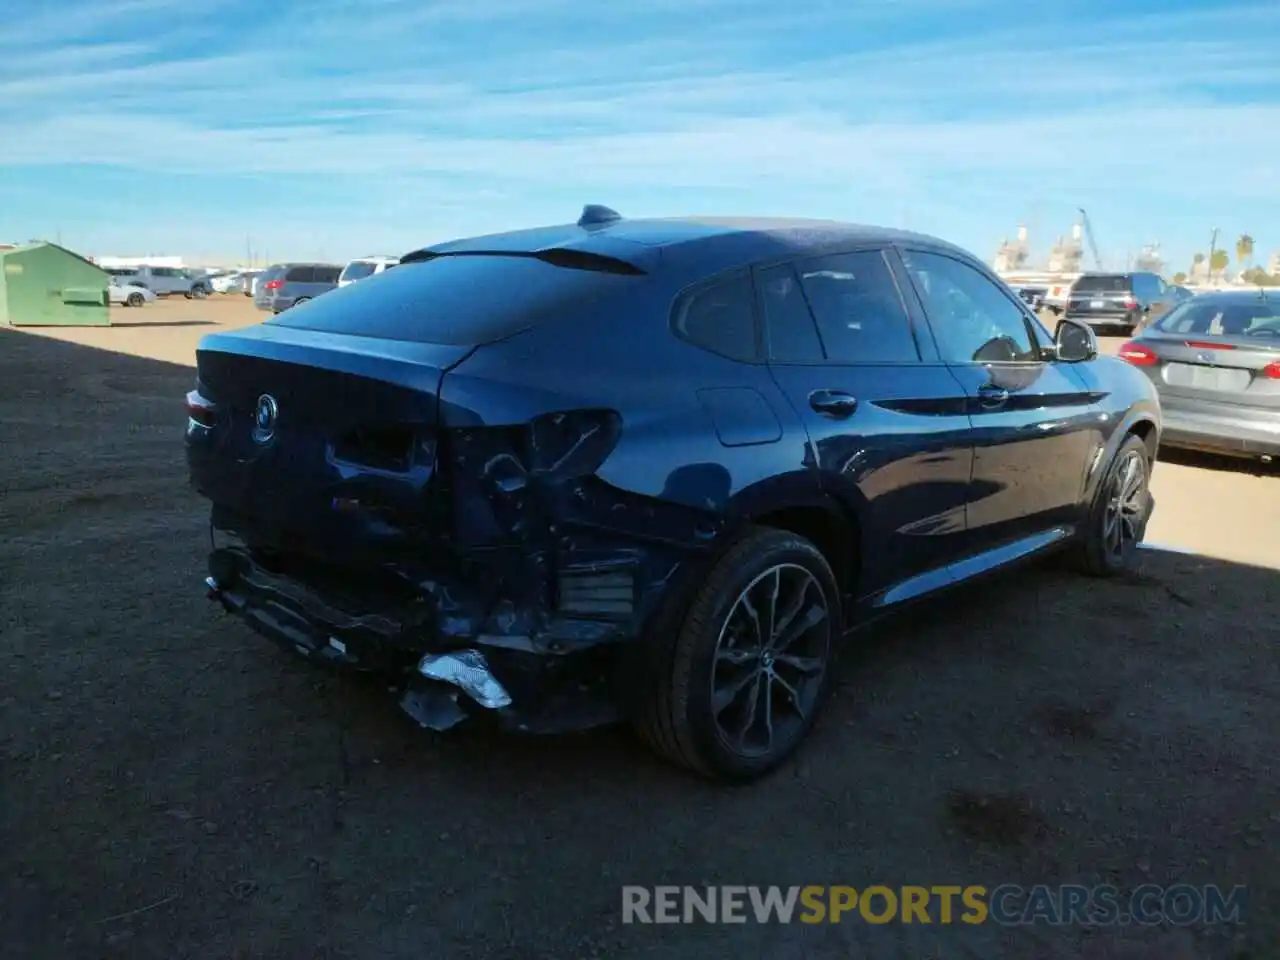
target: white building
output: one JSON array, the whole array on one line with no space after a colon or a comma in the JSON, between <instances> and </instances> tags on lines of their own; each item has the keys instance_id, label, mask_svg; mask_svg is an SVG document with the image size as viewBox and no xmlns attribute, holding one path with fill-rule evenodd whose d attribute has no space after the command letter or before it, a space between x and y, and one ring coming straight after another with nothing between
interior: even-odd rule
<instances>
[{"instance_id":1,"label":"white building","mask_svg":"<svg viewBox=\"0 0 1280 960\"><path fill-rule=\"evenodd\" d=\"M145 266L180 268L187 266L181 256L153 256L127 257L101 256L93 259L99 266L105 268L127 268Z\"/></svg>"}]
</instances>

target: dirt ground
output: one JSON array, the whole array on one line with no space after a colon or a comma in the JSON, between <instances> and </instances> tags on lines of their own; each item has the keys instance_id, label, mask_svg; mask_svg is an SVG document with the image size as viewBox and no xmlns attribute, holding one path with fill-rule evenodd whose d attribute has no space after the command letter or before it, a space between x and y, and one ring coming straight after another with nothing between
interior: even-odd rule
<instances>
[{"instance_id":1,"label":"dirt ground","mask_svg":"<svg viewBox=\"0 0 1280 960\"><path fill-rule=\"evenodd\" d=\"M5 956L41 958L370 958L803 957L1266 958L1280 956L1280 777L1280 627L1280 476L1201 459L1158 463L1150 541L1177 549L1147 551L1140 576L1099 584L1046 564L914 610L861 639L844 664L839 692L800 758L768 781L737 791L702 784L653 760L621 730L552 739L423 734L371 685L330 676L274 650L203 599L206 509L184 484L181 395L191 386L194 343L204 333L261 319L242 296L120 310L113 329L0 332L0 635L11 665L0 677L0 935ZM1071 928L940 925L622 925L621 884L1110 884L1181 883L1249 886L1244 926Z\"/></svg>"}]
</instances>

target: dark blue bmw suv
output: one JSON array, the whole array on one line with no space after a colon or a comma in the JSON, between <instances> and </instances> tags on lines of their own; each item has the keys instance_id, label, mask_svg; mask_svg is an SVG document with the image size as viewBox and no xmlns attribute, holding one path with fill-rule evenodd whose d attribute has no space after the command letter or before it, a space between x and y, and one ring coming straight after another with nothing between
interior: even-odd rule
<instances>
[{"instance_id":1,"label":"dark blue bmw suv","mask_svg":"<svg viewBox=\"0 0 1280 960\"><path fill-rule=\"evenodd\" d=\"M1089 327L1067 319L1051 334L1008 287L970 253L923 235L822 221L671 219L630 220L589 205L578 222L439 244L405 255L401 266L247 328L207 336L201 343L185 441L193 485L213 506L207 595L263 635L314 660L386 675L410 716L432 730L483 717L520 730L550 732L627 719L661 755L711 777L747 781L787 759L811 727L832 684L835 654L850 631L889 610L1031 556L1063 548L1094 576L1128 568L1153 505L1147 488L1161 427L1153 384L1124 361L1100 355Z\"/></svg>"}]
</instances>

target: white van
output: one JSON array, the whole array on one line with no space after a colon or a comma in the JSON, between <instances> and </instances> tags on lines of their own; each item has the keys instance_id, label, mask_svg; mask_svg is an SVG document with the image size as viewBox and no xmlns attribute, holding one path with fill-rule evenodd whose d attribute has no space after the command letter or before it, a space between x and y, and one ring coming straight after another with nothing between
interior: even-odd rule
<instances>
[{"instance_id":1,"label":"white van","mask_svg":"<svg viewBox=\"0 0 1280 960\"><path fill-rule=\"evenodd\" d=\"M344 287L356 281L382 272L399 263L399 258L386 256L369 256L351 260L342 271L338 280L338 287Z\"/></svg>"}]
</instances>

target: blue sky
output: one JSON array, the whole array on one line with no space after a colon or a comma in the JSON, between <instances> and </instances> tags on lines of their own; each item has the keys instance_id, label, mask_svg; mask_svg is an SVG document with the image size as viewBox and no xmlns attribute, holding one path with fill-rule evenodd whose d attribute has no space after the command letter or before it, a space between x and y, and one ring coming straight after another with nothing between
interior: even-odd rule
<instances>
[{"instance_id":1,"label":"blue sky","mask_svg":"<svg viewBox=\"0 0 1280 960\"><path fill-rule=\"evenodd\" d=\"M0 0L0 240L53 237L88 254L174 254L226 260L252 249L273 259L395 253L451 237L575 218L584 202L609 203L625 215L734 214L814 216L907 227L941 235L986 256L1025 219L1040 255L1085 206L1105 255L1119 256L1159 239L1172 270L1183 268L1216 226L1227 243L1249 231L1262 255L1280 248L1280 12L1273 3L1067 2L1052 5L964 0L796 0L644 0L610 4L575 0L279 0L274 6L231 0L72 0L46 5Z\"/></svg>"}]
</instances>

